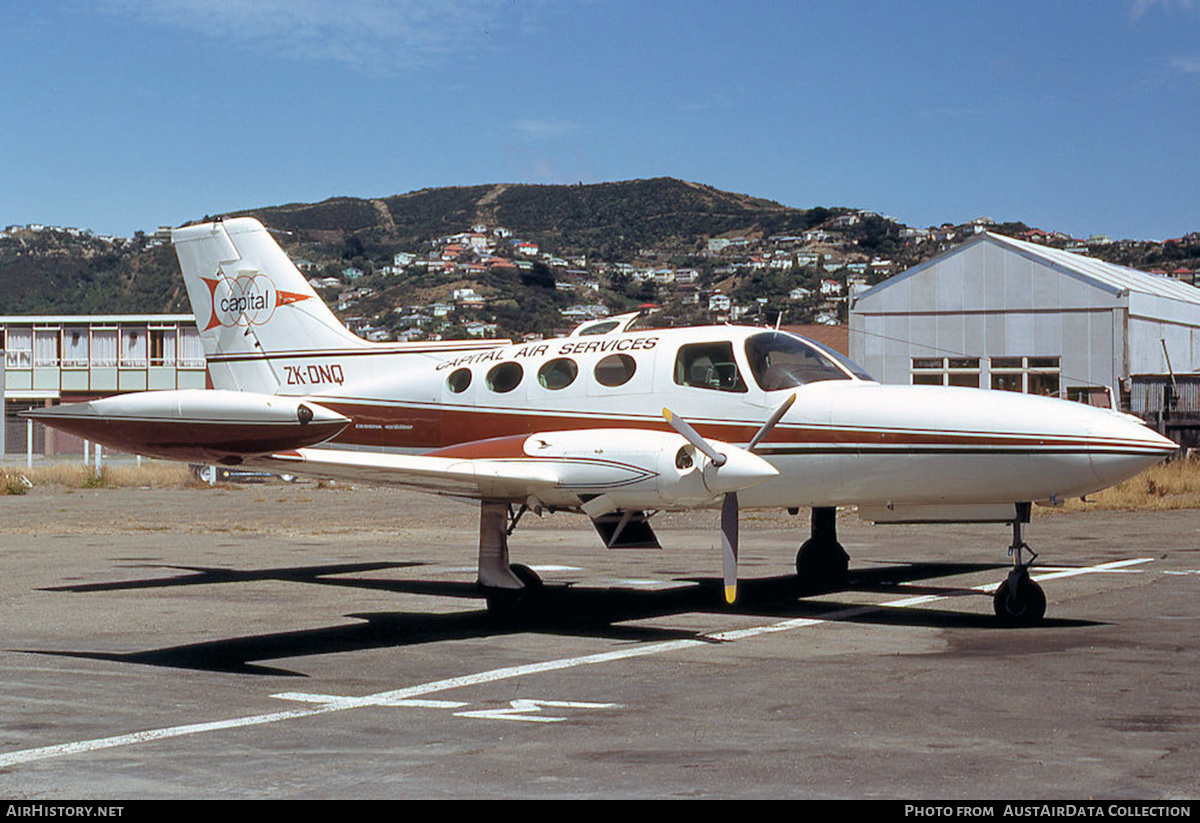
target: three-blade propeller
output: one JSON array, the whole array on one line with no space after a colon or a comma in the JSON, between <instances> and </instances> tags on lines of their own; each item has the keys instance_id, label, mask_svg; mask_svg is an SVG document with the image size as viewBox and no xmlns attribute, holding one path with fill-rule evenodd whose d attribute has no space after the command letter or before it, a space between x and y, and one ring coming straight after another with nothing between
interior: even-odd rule
<instances>
[{"instance_id":1,"label":"three-blade propeller","mask_svg":"<svg viewBox=\"0 0 1200 823\"><path fill-rule=\"evenodd\" d=\"M730 446L728 452L722 452L704 438L685 420L664 407L663 414L666 421L698 451L708 458L714 470L714 482L706 481L714 491L724 491L721 516L721 534L725 601L730 604L736 600L739 527L739 507L737 490L762 482L761 470L757 472L751 466L751 461L766 462L751 453L785 415L797 398L794 392L775 410L751 439L745 450Z\"/></svg>"}]
</instances>

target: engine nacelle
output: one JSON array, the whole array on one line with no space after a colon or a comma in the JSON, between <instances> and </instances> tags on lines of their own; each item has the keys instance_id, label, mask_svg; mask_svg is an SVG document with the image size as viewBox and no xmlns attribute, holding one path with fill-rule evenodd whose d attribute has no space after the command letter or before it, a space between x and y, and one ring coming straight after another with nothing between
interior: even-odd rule
<instances>
[{"instance_id":1,"label":"engine nacelle","mask_svg":"<svg viewBox=\"0 0 1200 823\"><path fill-rule=\"evenodd\" d=\"M618 509L643 509L701 506L725 493L757 485L778 475L778 471L766 461L742 448L718 441L710 441L716 450L726 456L725 462L718 467L678 434L636 429L596 429L533 434L523 440L522 451L527 456L552 467L559 480L557 489L572 492L590 503L584 508L592 515Z\"/></svg>"}]
</instances>

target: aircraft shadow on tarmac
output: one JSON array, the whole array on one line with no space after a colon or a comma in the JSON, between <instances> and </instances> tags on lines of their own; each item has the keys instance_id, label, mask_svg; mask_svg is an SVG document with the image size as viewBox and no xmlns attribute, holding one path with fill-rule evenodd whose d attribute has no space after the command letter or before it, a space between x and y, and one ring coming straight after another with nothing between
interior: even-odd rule
<instances>
[{"instance_id":1,"label":"aircraft shadow on tarmac","mask_svg":"<svg viewBox=\"0 0 1200 823\"><path fill-rule=\"evenodd\" d=\"M694 639L721 642L693 631L630 625L630 621L681 614L718 612L771 619L815 618L838 622L944 628L997 629L991 612L965 612L840 602L835 591L815 601L799 590L795 576L743 579L735 606L722 603L720 578L686 578L681 587L648 591L628 588L594 588L548 581L540 591L536 605L518 619L500 619L481 608L456 613L384 612L345 615L360 622L314 629L254 635L127 653L24 649L10 651L227 673L303 677L302 673L256 662L526 632L557 635L602 637L630 642ZM423 564L419 563L365 563L254 570L169 566L193 572L188 575L53 587L45 591L92 592L274 580L443 597L483 599L477 585L468 582L338 577ZM852 570L846 592L884 593L907 597L934 595L945 598L992 597L978 590L935 585L938 578L1006 568L1003 564L953 563L896 563ZM1092 621L1047 618L1042 626L1071 627L1098 625Z\"/></svg>"}]
</instances>

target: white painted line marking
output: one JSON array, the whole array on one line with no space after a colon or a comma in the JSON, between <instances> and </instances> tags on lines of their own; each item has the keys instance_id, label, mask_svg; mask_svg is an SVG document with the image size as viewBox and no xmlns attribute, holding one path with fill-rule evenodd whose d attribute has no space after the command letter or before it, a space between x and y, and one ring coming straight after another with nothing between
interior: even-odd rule
<instances>
[{"instance_id":1,"label":"white painted line marking","mask_svg":"<svg viewBox=\"0 0 1200 823\"><path fill-rule=\"evenodd\" d=\"M511 700L509 709L479 710L455 713L455 716L530 722L558 722L568 719L564 717L541 715L542 707L581 709L596 709L617 708L621 704L613 703L598 703L526 699Z\"/></svg>"},{"instance_id":2,"label":"white painted line marking","mask_svg":"<svg viewBox=\"0 0 1200 823\"><path fill-rule=\"evenodd\" d=\"M1035 567L1030 576L1036 581L1047 580L1097 573L1141 573L1141 569L1129 569L1123 567L1152 562L1152 558L1137 558L1127 560L1110 562L1087 567L1059 567L1043 566ZM895 608L911 607L939 600L946 599L947 595L924 595L890 602L882 605ZM992 594L1001 584L997 582L974 587L970 590ZM917 586L923 584L907 582L900 586Z\"/></svg>"},{"instance_id":3,"label":"white painted line marking","mask_svg":"<svg viewBox=\"0 0 1200 823\"><path fill-rule=\"evenodd\" d=\"M1113 561L1088 567L1076 568L1046 567L1047 571L1042 573L1032 573L1034 580L1046 580L1070 577L1086 574L1099 573L1140 573L1142 570L1132 570L1125 567L1152 562L1154 558L1136 558L1120 561Z\"/></svg>"},{"instance_id":4,"label":"white painted line marking","mask_svg":"<svg viewBox=\"0 0 1200 823\"><path fill-rule=\"evenodd\" d=\"M818 618L798 618L755 627L713 633L696 638L641 645L614 651L501 668L359 697L349 697L286 692L273 695L282 699L316 703L314 708L269 713L231 719L183 725L10 752L0 755L0 768L67 755L84 753L195 734L281 722L371 706L409 706L425 708L451 708L453 701L415 700L423 695L532 675L667 653L710 648L713 641L734 642L758 636L816 626L866 614L882 608L901 608L942 599L946 596L931 595L893 601L873 606L862 606L840 609ZM1035 579L1048 579L1115 570L1152 561L1152 558L1139 558L1037 575ZM998 584L975 587L979 591L993 591ZM510 709L497 711L511 716L514 712Z\"/></svg>"},{"instance_id":5,"label":"white painted line marking","mask_svg":"<svg viewBox=\"0 0 1200 823\"><path fill-rule=\"evenodd\" d=\"M530 566L531 570L541 573L550 572L574 572L583 571L579 567L560 565L543 564ZM478 572L477 567L473 566L465 567L449 567L441 569L438 573L445 574L474 574Z\"/></svg>"}]
</instances>

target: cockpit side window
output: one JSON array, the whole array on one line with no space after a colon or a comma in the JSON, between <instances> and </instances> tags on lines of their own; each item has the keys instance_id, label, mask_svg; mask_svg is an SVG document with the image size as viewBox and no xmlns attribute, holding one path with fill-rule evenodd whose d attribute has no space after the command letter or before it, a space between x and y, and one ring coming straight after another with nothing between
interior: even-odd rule
<instances>
[{"instance_id":1,"label":"cockpit side window","mask_svg":"<svg viewBox=\"0 0 1200 823\"><path fill-rule=\"evenodd\" d=\"M735 361L732 344L726 341L720 342L695 344L682 346L678 353L675 365L674 382L679 385L733 392L747 392L748 390Z\"/></svg>"},{"instance_id":2,"label":"cockpit side window","mask_svg":"<svg viewBox=\"0 0 1200 823\"><path fill-rule=\"evenodd\" d=\"M850 374L822 349L792 335L776 332L770 332L751 337L746 342L746 352L752 373L756 381L763 390L768 391L791 388L819 381L852 379Z\"/></svg>"}]
</instances>

